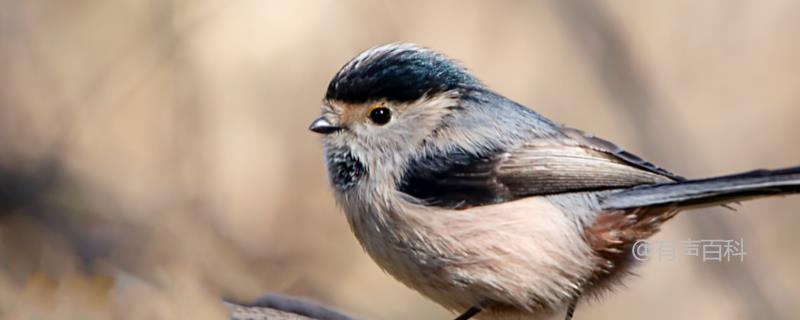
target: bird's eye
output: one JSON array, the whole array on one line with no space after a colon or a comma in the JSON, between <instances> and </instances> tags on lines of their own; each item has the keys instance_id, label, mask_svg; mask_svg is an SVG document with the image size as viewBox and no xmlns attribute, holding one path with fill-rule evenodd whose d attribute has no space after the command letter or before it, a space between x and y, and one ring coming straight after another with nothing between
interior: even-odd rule
<instances>
[{"instance_id":1,"label":"bird's eye","mask_svg":"<svg viewBox=\"0 0 800 320\"><path fill-rule=\"evenodd\" d=\"M371 110L369 114L369 118L376 124L381 125L388 123L391 119L391 112L389 108L383 107L376 107Z\"/></svg>"}]
</instances>

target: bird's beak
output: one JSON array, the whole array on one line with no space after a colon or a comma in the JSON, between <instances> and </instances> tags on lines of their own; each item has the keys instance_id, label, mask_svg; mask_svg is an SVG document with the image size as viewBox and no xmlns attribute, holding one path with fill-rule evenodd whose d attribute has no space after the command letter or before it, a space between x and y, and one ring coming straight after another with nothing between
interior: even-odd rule
<instances>
[{"instance_id":1,"label":"bird's beak","mask_svg":"<svg viewBox=\"0 0 800 320\"><path fill-rule=\"evenodd\" d=\"M309 130L321 134L329 134L341 130L341 127L333 125L325 116L321 116L314 120L309 127Z\"/></svg>"}]
</instances>

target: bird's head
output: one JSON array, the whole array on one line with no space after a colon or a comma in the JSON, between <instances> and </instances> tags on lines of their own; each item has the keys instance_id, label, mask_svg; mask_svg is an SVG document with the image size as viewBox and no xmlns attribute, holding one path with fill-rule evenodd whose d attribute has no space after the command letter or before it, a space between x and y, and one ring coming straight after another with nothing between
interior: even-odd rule
<instances>
[{"instance_id":1,"label":"bird's head","mask_svg":"<svg viewBox=\"0 0 800 320\"><path fill-rule=\"evenodd\" d=\"M530 123L519 119L533 113L490 91L464 68L446 56L413 44L390 44L369 49L345 64L331 80L322 103L322 115L312 122L309 129L322 135L332 182L340 190L348 189L367 175L397 181L404 173L406 164L413 159L454 149L461 149L477 153L512 140L519 135L513 132Z\"/></svg>"},{"instance_id":2,"label":"bird's head","mask_svg":"<svg viewBox=\"0 0 800 320\"><path fill-rule=\"evenodd\" d=\"M425 48L410 44L390 44L366 50L342 67L331 80L322 104L322 115L311 123L310 130L324 135L323 140L334 185L340 188L347 188L369 172L384 171L389 174L396 170L411 154L419 151L425 141L446 125L448 119L460 106L459 100L465 92L482 87L480 83L455 62L442 55Z\"/></svg>"}]
</instances>

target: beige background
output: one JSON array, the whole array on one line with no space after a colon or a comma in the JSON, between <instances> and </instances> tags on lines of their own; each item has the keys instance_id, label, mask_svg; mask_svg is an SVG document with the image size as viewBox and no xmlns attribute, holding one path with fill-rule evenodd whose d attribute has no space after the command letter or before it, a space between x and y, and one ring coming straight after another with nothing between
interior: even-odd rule
<instances>
[{"instance_id":1,"label":"beige background","mask_svg":"<svg viewBox=\"0 0 800 320\"><path fill-rule=\"evenodd\" d=\"M248 301L267 290L305 296L370 319L445 319L452 316L382 273L360 249L329 193L318 138L305 129L317 113L327 82L340 66L363 49L388 42L409 41L431 47L454 57L498 91L562 123L593 132L677 173L694 177L800 164L800 1L758 1L396 1L44 1L0 0L0 185L13 185L17 193L0 206L0 319L154 319L221 318L223 311L216 302L222 296ZM623 290L579 307L576 319L794 319L800 312L799 197L747 202L735 212L719 209L680 215L655 240L712 239L745 239L746 262L704 263L699 258L647 262Z\"/></svg>"}]
</instances>

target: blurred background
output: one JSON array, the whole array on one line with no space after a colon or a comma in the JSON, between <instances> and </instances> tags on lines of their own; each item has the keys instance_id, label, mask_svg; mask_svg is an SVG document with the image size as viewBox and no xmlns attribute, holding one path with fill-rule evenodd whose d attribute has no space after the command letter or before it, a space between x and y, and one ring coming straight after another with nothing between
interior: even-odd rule
<instances>
[{"instance_id":1,"label":"blurred background","mask_svg":"<svg viewBox=\"0 0 800 320\"><path fill-rule=\"evenodd\" d=\"M788 0L749 2L724 0L634 1L254 1L190 0L46 1L0 0L0 319L223 319L222 297L248 302L267 291L308 297L367 319L445 319L453 316L382 273L359 248L328 188L318 137L305 129L317 114L327 83L340 66L365 48L404 40L431 47L459 60L492 88L562 123L592 132L679 174L697 177L800 164L800 2ZM745 239L745 262L705 262L697 258L647 262L621 291L579 306L576 319L795 319L800 313L799 196L747 202L734 211L718 209L679 215L654 240Z\"/></svg>"}]
</instances>

